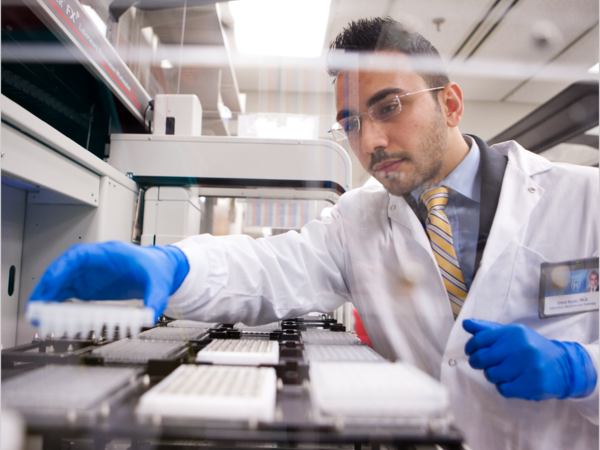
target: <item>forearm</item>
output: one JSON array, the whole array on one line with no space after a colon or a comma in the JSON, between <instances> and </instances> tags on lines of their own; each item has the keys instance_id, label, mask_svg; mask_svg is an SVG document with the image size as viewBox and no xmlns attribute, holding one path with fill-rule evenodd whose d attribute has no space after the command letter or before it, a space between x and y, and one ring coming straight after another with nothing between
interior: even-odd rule
<instances>
[{"instance_id":1,"label":"forearm","mask_svg":"<svg viewBox=\"0 0 600 450\"><path fill-rule=\"evenodd\" d=\"M213 237L209 235L195 236L176 244L187 256L190 266L190 272L176 293L171 296L167 313L173 316L207 321L228 322L241 321L248 324L263 323L301 315L313 311L331 311L348 300L349 296L343 274L343 258L339 241L331 237L326 224L316 222L307 226L301 234L291 233L267 239L254 240L246 236Z\"/></svg>"}]
</instances>

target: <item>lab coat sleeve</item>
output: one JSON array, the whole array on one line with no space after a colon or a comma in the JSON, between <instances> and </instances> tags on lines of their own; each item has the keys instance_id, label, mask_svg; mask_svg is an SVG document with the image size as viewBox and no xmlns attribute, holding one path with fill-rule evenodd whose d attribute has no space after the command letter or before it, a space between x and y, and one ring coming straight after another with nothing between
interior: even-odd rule
<instances>
[{"instance_id":1,"label":"lab coat sleeve","mask_svg":"<svg viewBox=\"0 0 600 450\"><path fill-rule=\"evenodd\" d=\"M566 401L573 402L573 403L581 415L582 415L594 424L599 425L599 386L598 380L594 390L588 397L577 399L570 399ZM596 370L596 373L600 379L599 363L600 355L599 356L600 348L598 342L587 345L582 345L589 354Z\"/></svg>"},{"instance_id":2,"label":"lab coat sleeve","mask_svg":"<svg viewBox=\"0 0 600 450\"><path fill-rule=\"evenodd\" d=\"M350 299L346 281L346 271L344 265L344 236L338 209L333 207L332 217L324 221L313 221L305 226L300 233L293 231L277 236L255 240L245 235L214 237L208 234L191 237L175 244L187 256L190 267L189 272L181 286L170 298L166 314L175 317L206 321L230 323L241 321L249 325L265 323L302 315L312 311L325 312L332 311Z\"/></svg>"}]
</instances>

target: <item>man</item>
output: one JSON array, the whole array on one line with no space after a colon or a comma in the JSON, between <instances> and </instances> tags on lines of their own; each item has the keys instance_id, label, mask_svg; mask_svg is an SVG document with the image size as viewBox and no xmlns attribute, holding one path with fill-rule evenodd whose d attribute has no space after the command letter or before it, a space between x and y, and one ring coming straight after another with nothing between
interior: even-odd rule
<instances>
[{"instance_id":1,"label":"man","mask_svg":"<svg viewBox=\"0 0 600 450\"><path fill-rule=\"evenodd\" d=\"M589 276L589 281L587 289L587 292L598 292L599 290L599 275L597 271L592 271Z\"/></svg>"},{"instance_id":2,"label":"man","mask_svg":"<svg viewBox=\"0 0 600 450\"><path fill-rule=\"evenodd\" d=\"M206 235L189 238L172 247L140 248L119 243L91 244L75 247L53 263L32 295L32 299L143 297L160 312L169 299L168 314L199 320L258 323L296 316L312 311L330 311L351 300L359 312L375 349L390 359L402 358L441 380L450 392L452 411L469 444L474 449L598 448L598 315L595 311L540 320L538 313L540 263L562 261L598 255L598 211L587 206L598 204L598 170L553 164L510 141L490 148L477 137L463 136L457 128L463 113L462 90L441 71L437 51L422 36L405 33L393 20L372 19L353 23L337 38L332 48L353 55L358 51L393 60L399 70L379 72L357 56L361 70L348 68L335 72L338 123L331 128L337 139L347 138L362 165L384 186L353 190L341 198L328 221L310 223L301 231L255 241L242 235L216 238ZM428 58L427 71L419 70L422 55ZM102 284L91 292L85 289Z\"/></svg>"}]
</instances>

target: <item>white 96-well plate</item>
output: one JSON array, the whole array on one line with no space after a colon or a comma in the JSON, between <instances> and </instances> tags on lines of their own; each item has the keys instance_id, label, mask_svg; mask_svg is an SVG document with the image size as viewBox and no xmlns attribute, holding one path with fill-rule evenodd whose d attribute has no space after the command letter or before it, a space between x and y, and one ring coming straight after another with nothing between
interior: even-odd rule
<instances>
[{"instance_id":1,"label":"white 96-well plate","mask_svg":"<svg viewBox=\"0 0 600 450\"><path fill-rule=\"evenodd\" d=\"M185 348L186 343L179 341L153 340L135 339L137 340L127 339L122 339L94 349L92 350L92 354L103 357L105 362L114 363L123 363L146 364L151 359L160 360L167 359Z\"/></svg>"},{"instance_id":2,"label":"white 96-well plate","mask_svg":"<svg viewBox=\"0 0 600 450\"><path fill-rule=\"evenodd\" d=\"M143 416L156 416L176 418L197 418L219 420L256 421L272 422L274 418L276 395L276 372L271 368L195 365L182 365L140 398L137 409L137 414Z\"/></svg>"},{"instance_id":3,"label":"white 96-well plate","mask_svg":"<svg viewBox=\"0 0 600 450\"><path fill-rule=\"evenodd\" d=\"M401 363L393 363L319 362L310 362L311 393L312 401L318 415L324 417L365 420L371 419L383 421L395 419L440 417L446 414L449 404L447 392L439 382L423 372L407 364Z\"/></svg>"},{"instance_id":4,"label":"white 96-well plate","mask_svg":"<svg viewBox=\"0 0 600 450\"><path fill-rule=\"evenodd\" d=\"M207 329L216 327L219 324L215 322L203 322L191 320L175 320L175 321L168 323L166 327L173 328L196 328Z\"/></svg>"},{"instance_id":5,"label":"white 96-well plate","mask_svg":"<svg viewBox=\"0 0 600 450\"><path fill-rule=\"evenodd\" d=\"M14 409L25 414L40 415L52 415L64 417L67 412L88 413L97 408L115 392L135 381L138 373L136 369L128 368L60 365L48 365L10 378L2 383L2 408Z\"/></svg>"},{"instance_id":6,"label":"white 96-well plate","mask_svg":"<svg viewBox=\"0 0 600 450\"><path fill-rule=\"evenodd\" d=\"M386 362L386 360L369 347L365 345L328 345L306 344L305 349L307 357L310 363L323 361L324 362Z\"/></svg>"},{"instance_id":7,"label":"white 96-well plate","mask_svg":"<svg viewBox=\"0 0 600 450\"><path fill-rule=\"evenodd\" d=\"M356 334L349 332L335 332L328 330L323 330L315 329L301 332L304 344L331 345L361 345L361 341Z\"/></svg>"},{"instance_id":8,"label":"white 96-well plate","mask_svg":"<svg viewBox=\"0 0 600 450\"><path fill-rule=\"evenodd\" d=\"M246 325L240 322L234 325L234 329L244 332L257 333L268 333L281 328L279 322L275 322L263 325L253 326Z\"/></svg>"},{"instance_id":9,"label":"white 96-well plate","mask_svg":"<svg viewBox=\"0 0 600 450\"><path fill-rule=\"evenodd\" d=\"M279 342L265 339L215 339L206 347L197 353L196 362L218 364L241 365L251 365L256 366L264 364L277 364L279 361Z\"/></svg>"},{"instance_id":10,"label":"white 96-well plate","mask_svg":"<svg viewBox=\"0 0 600 450\"><path fill-rule=\"evenodd\" d=\"M199 339L208 332L208 328L180 328L156 327L143 332L138 335L139 339L160 340L181 341L186 342L186 341Z\"/></svg>"}]
</instances>

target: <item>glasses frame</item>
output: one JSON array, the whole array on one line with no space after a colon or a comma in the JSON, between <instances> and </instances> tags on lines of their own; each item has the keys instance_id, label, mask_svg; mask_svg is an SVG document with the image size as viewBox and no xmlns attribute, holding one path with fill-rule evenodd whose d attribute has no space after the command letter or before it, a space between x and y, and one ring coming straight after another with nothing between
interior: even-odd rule
<instances>
[{"instance_id":1,"label":"glasses frame","mask_svg":"<svg viewBox=\"0 0 600 450\"><path fill-rule=\"evenodd\" d=\"M402 110L402 106L400 100L400 98L409 96L425 92L445 89L445 86L443 87L430 88L400 95L395 95L395 100L397 100L399 108L397 112L382 120L376 120L372 115L376 105L371 106L366 112L360 113L357 115L349 116L333 124L328 133L331 133L335 141L342 141L350 138L344 129L342 122L345 121L356 120L358 124L358 127L356 131L357 135L360 131L360 125L361 123L360 116L364 115L368 115L373 122L382 122L399 114ZM345 137L337 138L338 134L343 134ZM340 128L333 128L337 126Z\"/></svg>"}]
</instances>

